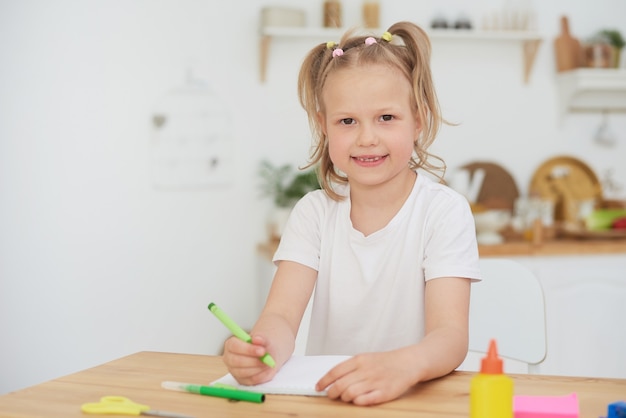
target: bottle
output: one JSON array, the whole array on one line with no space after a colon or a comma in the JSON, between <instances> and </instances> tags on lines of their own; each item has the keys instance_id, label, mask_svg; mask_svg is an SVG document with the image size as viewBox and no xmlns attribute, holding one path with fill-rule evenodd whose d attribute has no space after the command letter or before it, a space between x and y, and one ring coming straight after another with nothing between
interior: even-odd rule
<instances>
[{"instance_id":1,"label":"bottle","mask_svg":"<svg viewBox=\"0 0 626 418\"><path fill-rule=\"evenodd\" d=\"M513 382L511 378L503 373L503 363L497 352L496 340L491 339L487 356L482 359L480 372L473 377L471 381L470 394L470 418L513 418Z\"/></svg>"}]
</instances>

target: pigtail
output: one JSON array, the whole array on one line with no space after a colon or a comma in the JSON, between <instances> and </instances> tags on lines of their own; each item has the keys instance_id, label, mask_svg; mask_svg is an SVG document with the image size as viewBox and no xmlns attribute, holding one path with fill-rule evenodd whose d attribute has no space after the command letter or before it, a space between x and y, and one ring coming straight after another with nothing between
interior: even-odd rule
<instances>
[{"instance_id":1,"label":"pigtail","mask_svg":"<svg viewBox=\"0 0 626 418\"><path fill-rule=\"evenodd\" d=\"M421 168L438 177L442 182L445 171L445 164L441 158L431 154L427 150L436 138L442 123L447 123L442 116L438 99L434 86L430 65L431 51L431 44L428 36L425 31L415 24L408 22L398 22L390 27L387 31L395 37L401 38L407 51L407 58L412 61L409 65L411 69L410 79L412 80L419 118L422 124L422 131L414 147L417 157L417 161L412 161L412 169ZM431 157L439 161L437 165L430 163Z\"/></svg>"},{"instance_id":2,"label":"pigtail","mask_svg":"<svg viewBox=\"0 0 626 418\"><path fill-rule=\"evenodd\" d=\"M331 198L339 200L340 196L332 189L332 181L347 181L338 176L328 155L328 145L323 133L317 113L322 110L320 101L322 88L329 63L338 48L336 42L329 42L315 47L306 55L299 72L298 81L298 97L301 105L307 113L308 120L313 139L309 162L303 168L315 167L318 180L322 188Z\"/></svg>"},{"instance_id":3,"label":"pigtail","mask_svg":"<svg viewBox=\"0 0 626 418\"><path fill-rule=\"evenodd\" d=\"M319 106L316 94L320 73L321 62L326 51L326 44L320 44L309 52L306 56L301 66L298 78L298 97L301 105L307 113L310 126L313 131L317 131L317 127L315 123L315 119Z\"/></svg>"}]
</instances>

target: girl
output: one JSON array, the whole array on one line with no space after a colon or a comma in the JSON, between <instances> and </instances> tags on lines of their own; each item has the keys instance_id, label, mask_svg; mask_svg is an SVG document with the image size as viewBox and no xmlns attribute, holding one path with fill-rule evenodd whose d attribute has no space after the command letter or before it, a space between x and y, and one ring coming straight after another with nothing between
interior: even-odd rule
<instances>
[{"instance_id":1,"label":"girl","mask_svg":"<svg viewBox=\"0 0 626 418\"><path fill-rule=\"evenodd\" d=\"M322 189L308 194L295 206L274 258L277 269L267 302L252 332L252 345L231 337L225 342L224 360L230 372L241 383L251 385L269 381L292 354L297 330L308 302L315 288L307 350L307 355L346 354L354 356L330 370L317 384L317 390L328 390L328 397L360 405L378 404L395 399L417 383L445 375L462 363L467 351L470 281L479 277L478 256L474 225L469 205L461 195L424 175L424 171L434 173L437 167L428 162L427 148L434 140L442 120L429 68L430 44L427 35L413 23L400 22L390 27L381 38L347 35L337 44L331 42L317 46L306 56L299 74L299 98L308 115L315 141L311 162L318 167ZM276 361L276 368L269 368L258 359L268 351Z\"/></svg>"}]
</instances>

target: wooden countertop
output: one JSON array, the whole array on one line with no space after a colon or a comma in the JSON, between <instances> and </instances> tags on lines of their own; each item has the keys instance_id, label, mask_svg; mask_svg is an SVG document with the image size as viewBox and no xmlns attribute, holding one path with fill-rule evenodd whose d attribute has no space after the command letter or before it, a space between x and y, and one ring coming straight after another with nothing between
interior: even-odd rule
<instances>
[{"instance_id":1,"label":"wooden countertop","mask_svg":"<svg viewBox=\"0 0 626 418\"><path fill-rule=\"evenodd\" d=\"M591 239L559 239L547 241L537 244L526 241L511 241L496 245L480 245L479 250L480 256L486 257L497 256L548 256L571 255L589 255L612 254L626 254L626 239L605 239L601 240Z\"/></svg>"},{"instance_id":2,"label":"wooden countertop","mask_svg":"<svg viewBox=\"0 0 626 418\"><path fill-rule=\"evenodd\" d=\"M579 255L626 254L626 239L617 239L557 239L544 241L537 244L527 241L508 241L502 244L492 245L479 245L479 252L481 257L529 256L546 256ZM258 245L257 249L264 258L271 260L278 244L278 240L272 240Z\"/></svg>"},{"instance_id":3,"label":"wooden countertop","mask_svg":"<svg viewBox=\"0 0 626 418\"><path fill-rule=\"evenodd\" d=\"M161 382L170 380L190 383L207 384L227 372L220 356L148 352L140 352L105 364L8 394L0 396L0 416L10 418L57 417L61 418L85 417L80 408L83 403L94 402L107 395L125 396L136 402L148 405L153 409L197 417L292 417L312 418L316 417L413 418L440 416L466 418L469 413L471 372L455 372L439 379L417 385L399 399L377 406L361 407L322 397L267 395L264 403L233 402L225 399L161 389ZM514 381L514 395L537 396L563 396L576 393L581 417L606 416L608 404L622 400L626 390L626 380L577 377L566 377L535 375L510 375Z\"/></svg>"}]
</instances>

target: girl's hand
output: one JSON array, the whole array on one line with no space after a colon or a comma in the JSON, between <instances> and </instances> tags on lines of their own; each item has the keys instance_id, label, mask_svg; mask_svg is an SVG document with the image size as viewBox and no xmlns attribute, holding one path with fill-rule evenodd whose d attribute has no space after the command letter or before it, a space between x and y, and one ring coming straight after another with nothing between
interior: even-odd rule
<instances>
[{"instance_id":1,"label":"girl's hand","mask_svg":"<svg viewBox=\"0 0 626 418\"><path fill-rule=\"evenodd\" d=\"M329 399L339 399L359 405L371 405L390 401L399 397L410 387L414 384L413 377L407 364L403 363L403 356L399 356L393 352L373 353L359 354L336 366L320 379L315 388L319 391L327 389Z\"/></svg>"},{"instance_id":2,"label":"girl's hand","mask_svg":"<svg viewBox=\"0 0 626 418\"><path fill-rule=\"evenodd\" d=\"M254 385L266 382L272 379L279 368L277 367L272 368L263 363L260 359L267 351L267 343L262 336L252 336L252 343L245 342L233 336L226 340L224 347L224 351L223 360L229 371L240 384L250 385Z\"/></svg>"}]
</instances>

